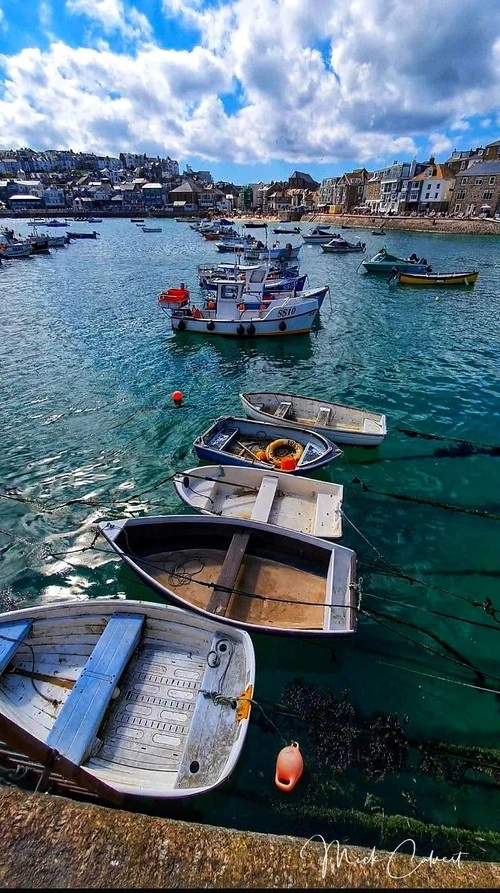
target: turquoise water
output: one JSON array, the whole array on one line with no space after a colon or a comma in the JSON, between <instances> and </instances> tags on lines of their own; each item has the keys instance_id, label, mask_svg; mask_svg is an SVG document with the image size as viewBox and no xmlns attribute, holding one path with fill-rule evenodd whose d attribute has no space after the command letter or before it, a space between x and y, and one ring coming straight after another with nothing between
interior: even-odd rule
<instances>
[{"instance_id":1,"label":"turquoise water","mask_svg":"<svg viewBox=\"0 0 500 893\"><path fill-rule=\"evenodd\" d=\"M407 766L377 781L356 766L337 773L329 758L336 743L348 741L348 729L339 723L331 703L321 706L314 692L345 695L363 719L393 713L411 741L436 741L495 748L500 733L498 643L500 628L500 456L487 446L500 444L500 283L499 238L394 233L378 239L367 230L349 233L366 241L368 257L385 245L396 254L425 256L437 272L478 267L481 274L474 289L412 289L361 273L359 255L327 255L317 246L302 246L302 268L313 285L330 284L317 329L294 338L233 341L172 333L168 318L155 303L158 291L184 283L196 293L195 265L226 257L184 224L161 220L162 233L145 234L128 220L103 220L99 240L80 240L44 256L4 263L0 268L1 323L0 590L4 604L111 595L156 599L119 564L95 532L96 520L134 513L185 513L168 478L175 472L196 464L191 442L217 415L240 414L240 390L287 390L387 412L389 431L385 444L373 451L350 447L318 476L344 484L344 544L357 551L363 593L357 635L333 644L255 637L257 672L254 712L242 757L230 780L216 793L161 810L163 814L250 830L327 835L330 811L336 808L401 815L456 827L500 829L499 791L491 775L469 773L460 785ZM306 772L293 792L284 795L273 786L277 751L293 738L300 742ZM293 720L285 687L297 679L315 687ZM398 428L442 435L443 441L412 437ZM170 396L177 388L184 393L184 406L176 409ZM471 455L461 455L456 440L473 441ZM27 233L26 221L4 221ZM362 842L378 843L365 831ZM300 237L280 236L296 245ZM481 606L490 598L490 614Z\"/></svg>"}]
</instances>

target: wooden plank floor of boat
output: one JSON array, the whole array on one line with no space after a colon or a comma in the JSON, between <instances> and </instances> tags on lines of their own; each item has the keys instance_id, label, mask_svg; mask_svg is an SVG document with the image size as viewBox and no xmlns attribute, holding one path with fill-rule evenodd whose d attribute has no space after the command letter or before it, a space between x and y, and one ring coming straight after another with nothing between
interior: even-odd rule
<instances>
[{"instance_id":1,"label":"wooden plank floor of boat","mask_svg":"<svg viewBox=\"0 0 500 893\"><path fill-rule=\"evenodd\" d=\"M237 621L276 628L307 629L323 629L326 594L326 577L292 566L246 554L234 585L238 592L231 596L224 616ZM219 550L198 548L152 555L143 564L144 570L164 587L188 603L206 610L211 599L213 588L219 578L226 552ZM245 591L258 597L245 596Z\"/></svg>"}]
</instances>

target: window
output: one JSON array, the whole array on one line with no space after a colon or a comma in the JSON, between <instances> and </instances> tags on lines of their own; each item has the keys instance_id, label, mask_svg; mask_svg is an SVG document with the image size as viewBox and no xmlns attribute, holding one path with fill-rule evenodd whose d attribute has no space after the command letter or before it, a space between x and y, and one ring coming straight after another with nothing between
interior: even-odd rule
<instances>
[{"instance_id":1,"label":"window","mask_svg":"<svg viewBox=\"0 0 500 893\"><path fill-rule=\"evenodd\" d=\"M456 199L459 200L463 200L465 197L465 190L460 190L457 192Z\"/></svg>"},{"instance_id":2,"label":"window","mask_svg":"<svg viewBox=\"0 0 500 893\"><path fill-rule=\"evenodd\" d=\"M461 185L464 186L467 184L467 178L463 177L461 181Z\"/></svg>"},{"instance_id":3,"label":"window","mask_svg":"<svg viewBox=\"0 0 500 893\"><path fill-rule=\"evenodd\" d=\"M495 177L493 176L494 177L490 177L488 182L490 186L491 185L494 185L495 181Z\"/></svg>"},{"instance_id":4,"label":"window","mask_svg":"<svg viewBox=\"0 0 500 893\"><path fill-rule=\"evenodd\" d=\"M483 193L483 200L491 200L493 197L493 191L489 190L488 190Z\"/></svg>"},{"instance_id":5,"label":"window","mask_svg":"<svg viewBox=\"0 0 500 893\"><path fill-rule=\"evenodd\" d=\"M474 184L475 186L482 185L483 179L482 181L482 177L476 177L474 181Z\"/></svg>"}]
</instances>

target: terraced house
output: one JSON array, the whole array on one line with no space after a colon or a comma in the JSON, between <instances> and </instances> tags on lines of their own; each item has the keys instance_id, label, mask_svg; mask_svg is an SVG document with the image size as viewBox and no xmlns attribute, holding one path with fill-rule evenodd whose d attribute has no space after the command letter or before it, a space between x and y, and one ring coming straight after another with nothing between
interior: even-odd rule
<instances>
[{"instance_id":1,"label":"terraced house","mask_svg":"<svg viewBox=\"0 0 500 893\"><path fill-rule=\"evenodd\" d=\"M449 204L450 213L454 215L473 216L481 215L488 216L493 216L500 210L500 160L478 162L457 174L455 185L451 194Z\"/></svg>"}]
</instances>

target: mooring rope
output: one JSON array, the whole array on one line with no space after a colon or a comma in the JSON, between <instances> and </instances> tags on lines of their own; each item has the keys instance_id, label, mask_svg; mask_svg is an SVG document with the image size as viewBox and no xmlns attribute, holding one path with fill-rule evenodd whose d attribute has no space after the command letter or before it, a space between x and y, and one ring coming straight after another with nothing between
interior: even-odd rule
<instances>
[{"instance_id":1,"label":"mooring rope","mask_svg":"<svg viewBox=\"0 0 500 893\"><path fill-rule=\"evenodd\" d=\"M415 429L396 426L395 425L394 430L398 431L411 438L419 438L427 440L447 440L466 445L468 446L484 448L490 450L496 450L500 456L500 445L475 441L468 439L463 439L447 435L441 435L424 432Z\"/></svg>"}]
</instances>

